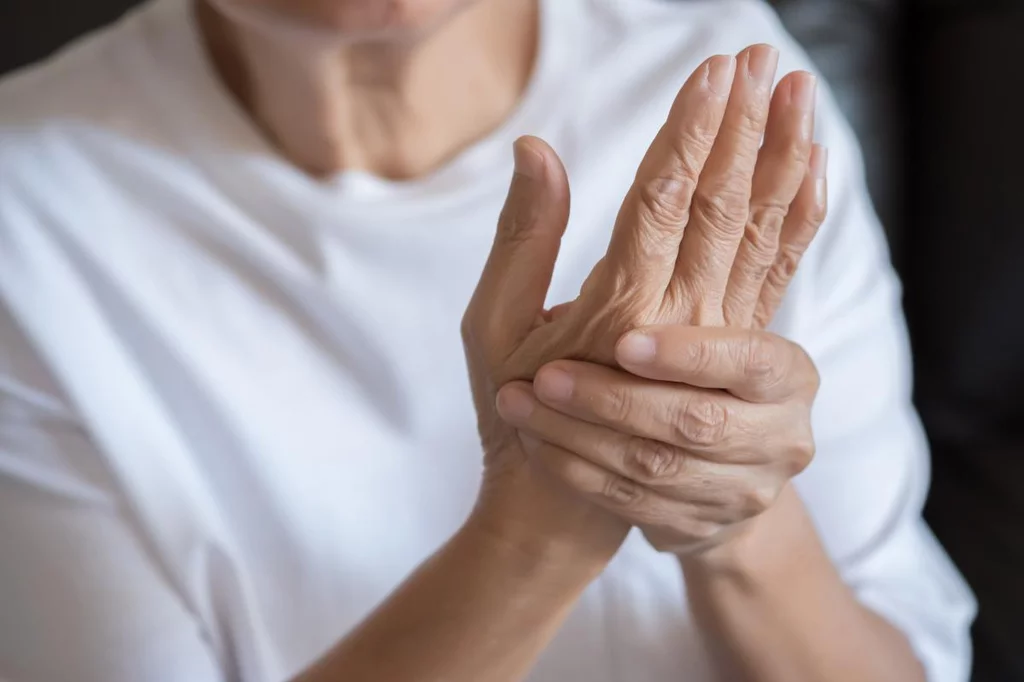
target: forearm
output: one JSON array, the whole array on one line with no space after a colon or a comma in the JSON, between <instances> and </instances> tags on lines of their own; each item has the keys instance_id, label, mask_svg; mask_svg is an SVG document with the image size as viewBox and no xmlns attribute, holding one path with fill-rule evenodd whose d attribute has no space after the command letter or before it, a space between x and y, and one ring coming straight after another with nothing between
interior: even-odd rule
<instances>
[{"instance_id":1,"label":"forearm","mask_svg":"<svg viewBox=\"0 0 1024 682\"><path fill-rule=\"evenodd\" d=\"M554 634L584 588L601 572L608 557L578 551L576 547L554 544L540 537L535 541L512 540L472 517L462 530L406 580L389 599L320 661L293 682L343 682L372 679L378 682L509 682L522 679Z\"/></svg>"},{"instance_id":2,"label":"forearm","mask_svg":"<svg viewBox=\"0 0 1024 682\"><path fill-rule=\"evenodd\" d=\"M744 537L706 556L682 561L691 607L708 645L716 656L723 679L748 682L925 682L923 669L903 635L883 619L858 603L828 558L795 491L790 487L772 510L763 515Z\"/></svg>"}]
</instances>

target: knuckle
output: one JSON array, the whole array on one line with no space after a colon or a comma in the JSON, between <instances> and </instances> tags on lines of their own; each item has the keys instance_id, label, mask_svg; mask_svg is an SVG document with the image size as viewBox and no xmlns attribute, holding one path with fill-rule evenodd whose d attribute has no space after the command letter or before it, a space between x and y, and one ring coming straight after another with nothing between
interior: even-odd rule
<instances>
[{"instance_id":1,"label":"knuckle","mask_svg":"<svg viewBox=\"0 0 1024 682\"><path fill-rule=\"evenodd\" d=\"M621 476L610 475L607 480L601 492L603 497L616 506L626 508L634 508L641 504L645 496L643 488L637 483Z\"/></svg>"},{"instance_id":2,"label":"knuckle","mask_svg":"<svg viewBox=\"0 0 1024 682\"><path fill-rule=\"evenodd\" d=\"M747 379L764 388L771 388L780 381L782 374L780 367L780 355L776 345L765 335L751 332L747 337L745 352L744 373Z\"/></svg>"},{"instance_id":3,"label":"knuckle","mask_svg":"<svg viewBox=\"0 0 1024 682\"><path fill-rule=\"evenodd\" d=\"M753 208L746 227L745 237L759 252L774 255L779 248L778 240L781 229L788 211L788 206L776 197Z\"/></svg>"},{"instance_id":4,"label":"knuckle","mask_svg":"<svg viewBox=\"0 0 1024 682\"><path fill-rule=\"evenodd\" d=\"M684 175L677 176L663 176L642 182L637 185L640 219L644 225L655 228L655 234L662 232L672 233L687 221L690 204L689 200L693 187L691 177Z\"/></svg>"},{"instance_id":5,"label":"knuckle","mask_svg":"<svg viewBox=\"0 0 1024 682\"><path fill-rule=\"evenodd\" d=\"M708 372L715 362L716 358L716 349L713 343L706 341L702 341L688 346L690 366L696 374L704 374Z\"/></svg>"},{"instance_id":6,"label":"knuckle","mask_svg":"<svg viewBox=\"0 0 1024 682\"><path fill-rule=\"evenodd\" d=\"M736 232L745 225L749 208L746 200L741 193L733 190L725 189L704 193L698 191L693 200L693 210L711 228L726 232Z\"/></svg>"},{"instance_id":7,"label":"knuckle","mask_svg":"<svg viewBox=\"0 0 1024 682\"><path fill-rule=\"evenodd\" d=\"M660 442L633 436L628 443L626 449L626 459L628 468L632 471L642 480L654 482L677 476L682 463L680 454L675 448Z\"/></svg>"},{"instance_id":8,"label":"knuckle","mask_svg":"<svg viewBox=\"0 0 1024 682\"><path fill-rule=\"evenodd\" d=\"M816 395L821 385L821 376L817 366L804 347L798 344L793 344L793 348L795 353L795 363L805 377L805 383L811 396Z\"/></svg>"},{"instance_id":9,"label":"knuckle","mask_svg":"<svg viewBox=\"0 0 1024 682\"><path fill-rule=\"evenodd\" d=\"M623 301L615 306L606 319L607 323L604 327L604 337L612 339L617 339L627 332L640 327L650 324L650 314L646 311L651 305L641 296L630 290L634 294L629 301ZM629 400L628 395L623 400Z\"/></svg>"},{"instance_id":10,"label":"knuckle","mask_svg":"<svg viewBox=\"0 0 1024 682\"><path fill-rule=\"evenodd\" d=\"M629 419L633 411L633 400L629 391L619 386L613 386L608 387L602 394L602 399L595 402L595 409L601 417L613 423L623 423Z\"/></svg>"},{"instance_id":11,"label":"knuckle","mask_svg":"<svg viewBox=\"0 0 1024 682\"><path fill-rule=\"evenodd\" d=\"M744 520L761 515L765 512L774 504L777 497L777 491L774 486L762 485L756 485L746 488L742 493L738 510L740 517L738 521Z\"/></svg>"},{"instance_id":12,"label":"knuckle","mask_svg":"<svg viewBox=\"0 0 1024 682\"><path fill-rule=\"evenodd\" d=\"M743 290L745 303L750 298L755 298L760 294L760 290L756 288L767 280L768 274L772 266L770 260L758 258L754 258L744 263L739 271L748 282Z\"/></svg>"},{"instance_id":13,"label":"knuckle","mask_svg":"<svg viewBox=\"0 0 1024 682\"><path fill-rule=\"evenodd\" d=\"M694 445L705 447L712 447L722 442L726 436L728 417L726 408L717 401L702 395L690 397L682 406L681 413L675 421L677 434L684 442Z\"/></svg>"},{"instance_id":14,"label":"knuckle","mask_svg":"<svg viewBox=\"0 0 1024 682\"><path fill-rule=\"evenodd\" d=\"M703 121L694 128L679 130L676 134L671 136L671 153L679 165L681 175L687 179L690 190L694 189L702 167L713 146L715 136L709 132L712 127L710 121Z\"/></svg>"},{"instance_id":15,"label":"knuckle","mask_svg":"<svg viewBox=\"0 0 1024 682\"><path fill-rule=\"evenodd\" d=\"M780 280L789 281L795 274L798 268L802 255L802 249L797 248L792 245L783 245L779 249L776 259L775 269Z\"/></svg>"},{"instance_id":16,"label":"knuckle","mask_svg":"<svg viewBox=\"0 0 1024 682\"><path fill-rule=\"evenodd\" d=\"M739 136L754 138L759 142L767 121L769 107L769 103L759 98L749 102L739 110L735 131Z\"/></svg>"},{"instance_id":17,"label":"knuckle","mask_svg":"<svg viewBox=\"0 0 1024 682\"><path fill-rule=\"evenodd\" d=\"M690 323L695 326L704 327L720 327L726 324L723 307L721 304L713 305L709 305L705 300L700 300L700 302L694 305L690 317Z\"/></svg>"},{"instance_id":18,"label":"knuckle","mask_svg":"<svg viewBox=\"0 0 1024 682\"><path fill-rule=\"evenodd\" d=\"M769 326L774 310L774 300L770 295L766 297L766 292L763 291L755 312L752 326L756 329L764 329ZM771 275L769 271L768 284L768 291L771 292Z\"/></svg>"},{"instance_id":19,"label":"knuckle","mask_svg":"<svg viewBox=\"0 0 1024 682\"><path fill-rule=\"evenodd\" d=\"M809 163L811 154L811 145L808 139L806 129L801 125L788 125L783 130L778 140L769 152L778 158L781 167L791 169L795 172L799 171L802 175Z\"/></svg>"},{"instance_id":20,"label":"knuckle","mask_svg":"<svg viewBox=\"0 0 1024 682\"><path fill-rule=\"evenodd\" d=\"M810 464L815 456L816 448L812 432L809 427L802 429L800 434L795 440L791 449L791 454L788 460L789 464L787 472L791 478L804 471Z\"/></svg>"},{"instance_id":21,"label":"knuckle","mask_svg":"<svg viewBox=\"0 0 1024 682\"><path fill-rule=\"evenodd\" d=\"M535 203L527 198L512 196L503 208L499 220L498 237L503 244L510 247L516 247L530 240L534 232L533 228L538 222L539 213Z\"/></svg>"},{"instance_id":22,"label":"knuckle","mask_svg":"<svg viewBox=\"0 0 1024 682\"><path fill-rule=\"evenodd\" d=\"M778 244L779 232L784 215L764 212L759 214L752 214L751 220L747 223L744 234L744 243L749 246L746 252L747 256L741 261L737 258L737 266L743 268L743 274L750 277L759 283L765 280L775 261Z\"/></svg>"}]
</instances>

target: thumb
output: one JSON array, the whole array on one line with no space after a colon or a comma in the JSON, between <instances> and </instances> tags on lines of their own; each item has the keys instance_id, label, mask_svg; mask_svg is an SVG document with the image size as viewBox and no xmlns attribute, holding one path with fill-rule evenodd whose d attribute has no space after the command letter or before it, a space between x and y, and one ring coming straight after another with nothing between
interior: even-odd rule
<instances>
[{"instance_id":1,"label":"thumb","mask_svg":"<svg viewBox=\"0 0 1024 682\"><path fill-rule=\"evenodd\" d=\"M469 309L467 323L484 325L490 344L499 344L509 353L529 333L542 313L560 244L569 216L569 188L567 174L557 154L544 141L534 137L522 137L514 143L515 170L506 202L501 214L494 243Z\"/></svg>"}]
</instances>

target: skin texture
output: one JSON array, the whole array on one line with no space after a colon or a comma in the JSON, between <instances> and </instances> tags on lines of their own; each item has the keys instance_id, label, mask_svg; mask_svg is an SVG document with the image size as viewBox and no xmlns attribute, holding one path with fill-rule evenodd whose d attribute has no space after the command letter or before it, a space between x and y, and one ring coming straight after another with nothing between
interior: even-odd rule
<instances>
[{"instance_id":1,"label":"skin texture","mask_svg":"<svg viewBox=\"0 0 1024 682\"><path fill-rule=\"evenodd\" d=\"M712 57L685 83L662 131L652 144L619 216L609 248L575 300L548 312L542 307L568 213L567 176L553 151L537 139L523 138L515 147L517 168L488 263L464 319L463 331L485 453L485 475L478 503L465 527L317 666L300 679L306 682L343 679L509 681L524 677L581 592L611 559L632 524L640 525L656 547L679 553L698 622L719 660L724 680L920 680L920 668L899 633L859 606L826 557L801 504L786 482L808 462L812 451L807 415L818 381L813 366L799 347L759 329L773 312L803 252L824 216L824 152L812 146L813 77L799 72L784 78L769 106L776 53L757 45L734 58ZM748 326L725 326L730 315ZM864 646L878 654L862 662ZM762 127L770 131L759 153Z\"/></svg>"},{"instance_id":2,"label":"skin texture","mask_svg":"<svg viewBox=\"0 0 1024 682\"><path fill-rule=\"evenodd\" d=\"M515 107L532 71L537 39L537 6L535 0L406 0L398 4L372 0L281 2L278 10L270 0L198 0L196 10L209 55L222 81L273 146L289 161L315 177L328 177L344 170L358 169L391 179L417 178L436 169L461 150L500 125ZM380 18L378 11L391 3L406 9Z\"/></svg>"},{"instance_id":3,"label":"skin texture","mask_svg":"<svg viewBox=\"0 0 1024 682\"><path fill-rule=\"evenodd\" d=\"M564 178L546 147L535 147L544 172L534 171L520 145L520 172L513 186L492 257L468 312L464 329L487 460L480 512L504 525L507 538L553 526L553 537L601 537L592 527L626 522L641 528L654 547L679 555L693 612L726 680L761 682L923 680L923 670L899 631L859 605L830 562L789 480L809 463L814 451L809 416L819 377L809 357L795 344L763 331L826 211L825 152L812 146L813 81L808 73L784 77L768 107L776 55L769 47L755 45L732 60L713 57L684 86L664 128L653 143L624 202L607 254L587 281L578 299L547 313L541 310L564 221ZM487 410L495 386L499 422ZM582 500L610 515L587 515Z\"/></svg>"},{"instance_id":4,"label":"skin texture","mask_svg":"<svg viewBox=\"0 0 1024 682\"><path fill-rule=\"evenodd\" d=\"M474 0L312 0L214 0L215 4L229 12L233 9L245 9L249 18L263 17L269 22L290 22L307 30L333 34L350 42L369 42L392 41L428 31L444 22L458 12L473 4Z\"/></svg>"},{"instance_id":5,"label":"skin texture","mask_svg":"<svg viewBox=\"0 0 1024 682\"><path fill-rule=\"evenodd\" d=\"M640 526L655 547L678 554L694 614L726 680L856 682L924 679L903 636L859 605L831 565L789 480L814 454L808 416L818 380L812 364L799 347L763 331L825 213L825 151L812 146L813 77L791 73L771 94L777 54L759 45L737 56L711 58L687 81L624 200L608 249L575 300L545 311L543 305L569 208L567 177L555 153L540 140L526 137L515 145L516 170L488 264L464 319L463 334L486 461L478 503L463 528L399 587L389 599L297 680L308 682L372 679L382 682L510 682L526 675L586 585L601 573L632 525ZM221 79L283 157L316 177L356 168L390 178L416 177L432 170L508 117L528 79L536 49L536 3L523 0L302 0L198 0L197 14L211 59Z\"/></svg>"},{"instance_id":6,"label":"skin texture","mask_svg":"<svg viewBox=\"0 0 1024 682\"><path fill-rule=\"evenodd\" d=\"M544 170L531 177L522 171L513 183L504 221L517 231L500 237L468 312L464 329L487 460L483 504L490 503L488 488L496 489L494 498L528 499L528 508L549 517L565 518L564 510L548 509L526 494L503 492L509 481L531 477L520 441L508 426L525 426L524 418L554 420L551 410L529 410L530 387L514 381L529 379L550 361L565 358L617 366L616 345L625 332L652 325L677 324L723 325L728 313L753 321L762 289L767 289L761 315L769 317L776 287L785 288L792 263L775 257L780 233L787 231L787 258L802 254L825 210L815 205L815 178L807 171L812 147L813 77L796 73L782 80L776 95L773 119L758 172L758 147L768 119L777 52L762 45L741 53L739 60L719 56L704 63L682 89L664 127L652 145L625 200L607 254L588 279L576 301L560 306L544 321L541 309L567 213L565 176L551 150L531 139L519 145L520 169L533 164ZM532 461L554 464L545 469L589 496L612 503L601 505L633 524L641 519L623 514L629 493L623 476L598 481L581 458L557 460L565 446L551 441ZM545 367L537 383L552 401L570 365L564 362ZM809 453L773 479L776 489L760 495L768 499L809 461ZM706 523L678 547L711 541L717 531ZM589 441L607 440L611 431L589 432ZM678 138L689 141L686 155L676 153ZM497 397L499 415L495 415L493 386L506 386ZM596 382L604 385L617 374L608 369ZM757 488L769 486L766 476L752 480ZM663 404L672 392L666 389L655 401ZM733 196L743 203L733 206L722 198ZM766 277L777 261L781 274ZM525 191L543 198L523 201ZM534 434L554 436L557 428ZM749 214L759 218L747 229ZM812 389L804 402L809 407Z\"/></svg>"}]
</instances>

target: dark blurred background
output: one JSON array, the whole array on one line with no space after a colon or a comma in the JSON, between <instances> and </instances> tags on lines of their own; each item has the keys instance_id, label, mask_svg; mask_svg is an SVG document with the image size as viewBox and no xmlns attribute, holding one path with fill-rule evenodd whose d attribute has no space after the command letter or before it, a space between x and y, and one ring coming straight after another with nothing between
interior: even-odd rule
<instances>
[{"instance_id":1,"label":"dark blurred background","mask_svg":"<svg viewBox=\"0 0 1024 682\"><path fill-rule=\"evenodd\" d=\"M978 595L981 607L975 630L975 682L1024 682L1024 460L1024 157L1024 0L777 0L774 4L791 32L805 45L830 81L864 145L870 188L889 235L894 261L904 280L906 309L915 353L918 404L932 443L934 467L928 519ZM0 0L0 73L40 59L79 34L113 20L136 2L130 0Z\"/></svg>"}]
</instances>

